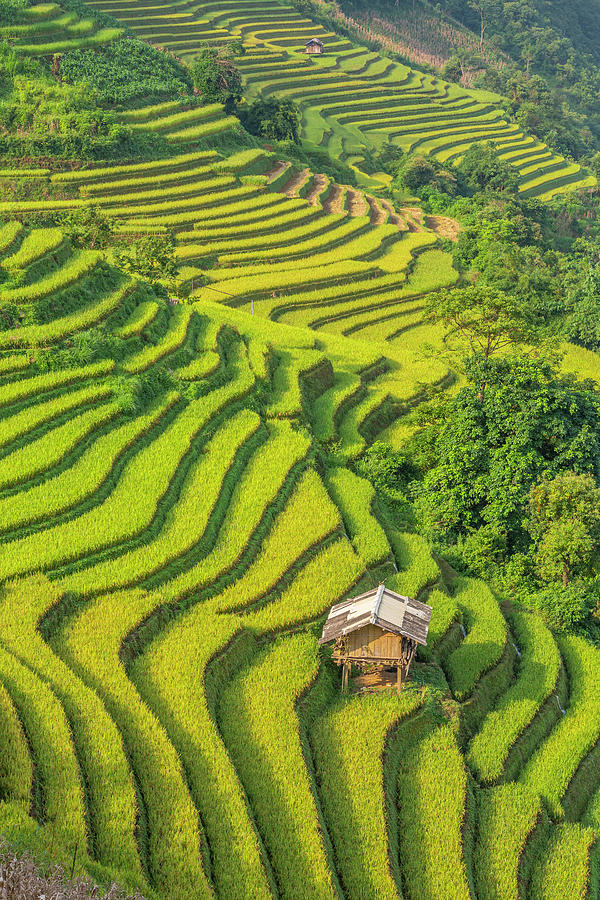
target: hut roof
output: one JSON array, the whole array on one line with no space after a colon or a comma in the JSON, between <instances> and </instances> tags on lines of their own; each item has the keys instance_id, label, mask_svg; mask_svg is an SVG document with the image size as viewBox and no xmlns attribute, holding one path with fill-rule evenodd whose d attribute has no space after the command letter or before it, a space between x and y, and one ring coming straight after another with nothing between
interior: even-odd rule
<instances>
[{"instance_id":1,"label":"hut roof","mask_svg":"<svg viewBox=\"0 0 600 900\"><path fill-rule=\"evenodd\" d=\"M310 45L311 44L316 44L322 47L323 47L323 42L319 38L315 38L313 37L306 42L306 46Z\"/></svg>"},{"instance_id":2,"label":"hut roof","mask_svg":"<svg viewBox=\"0 0 600 900\"><path fill-rule=\"evenodd\" d=\"M324 627L319 643L325 643L373 623L386 631L409 638L425 646L432 611L431 607L419 601L398 594L386 588L383 583L379 586L356 597L340 602L332 607Z\"/></svg>"}]
</instances>

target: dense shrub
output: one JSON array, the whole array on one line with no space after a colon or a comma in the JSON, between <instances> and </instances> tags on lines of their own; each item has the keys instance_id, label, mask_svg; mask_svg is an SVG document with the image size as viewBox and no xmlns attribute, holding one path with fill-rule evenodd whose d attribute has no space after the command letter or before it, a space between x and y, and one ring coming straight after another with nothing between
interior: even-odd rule
<instances>
[{"instance_id":1,"label":"dense shrub","mask_svg":"<svg viewBox=\"0 0 600 900\"><path fill-rule=\"evenodd\" d=\"M70 83L85 83L94 88L102 104L124 104L142 100L146 103L164 98L184 96L191 91L191 81L184 67L171 56L152 47L141 40L122 38L97 49L71 50L64 54L61 61L61 78Z\"/></svg>"},{"instance_id":2,"label":"dense shrub","mask_svg":"<svg viewBox=\"0 0 600 900\"><path fill-rule=\"evenodd\" d=\"M300 111L296 103L290 98L269 97L265 99L258 98L246 108L242 107L239 113L241 121L250 133L270 141L287 140L297 143L299 138Z\"/></svg>"}]
</instances>

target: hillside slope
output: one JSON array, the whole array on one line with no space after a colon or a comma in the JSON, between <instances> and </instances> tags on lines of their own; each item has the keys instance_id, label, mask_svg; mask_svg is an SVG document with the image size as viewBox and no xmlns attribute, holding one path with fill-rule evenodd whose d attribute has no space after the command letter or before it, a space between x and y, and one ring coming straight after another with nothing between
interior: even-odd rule
<instances>
[{"instance_id":1,"label":"hillside slope","mask_svg":"<svg viewBox=\"0 0 600 900\"><path fill-rule=\"evenodd\" d=\"M522 195L545 199L563 191L595 184L594 177L583 174L578 163L569 163L549 150L545 144L533 140L504 117L498 95L465 90L382 57L330 32L303 16L293 7L274 0L254 6L246 0L234 0L229 4L149 1L142 5L123 0L107 0L89 5L112 15L139 36L184 58L193 56L202 42L241 38L248 52L240 59L248 96L275 94L294 98L303 110L302 137L328 150L332 157L360 165L365 150L377 148L389 140L407 150L418 150L444 161L456 161L474 141L493 141L501 157L513 164L520 174ZM320 58L308 57L303 51L306 40L314 36L323 39L326 51Z\"/></svg>"},{"instance_id":2,"label":"hillside slope","mask_svg":"<svg viewBox=\"0 0 600 900\"><path fill-rule=\"evenodd\" d=\"M369 186L341 185L257 147L220 104L200 105L188 97L113 112L116 124L161 137L161 158L24 168L0 169L0 184L19 198L0 203L0 781L0 834L13 844L105 883L113 879L153 900L316 900L598 900L600 865L600 650L579 636L554 634L535 613L499 602L484 581L459 577L351 465L379 434L402 446L410 408L456 384L457 375L425 345L442 346L443 332L423 320L424 294L454 285L458 274L437 233L453 226L414 208L395 210ZM404 691L339 693L339 672L317 640L330 605L384 580L393 590L425 600L434 609L429 636ZM328 58L286 69L291 91L306 91L305 128L323 128L333 152L361 155L370 130L344 119L360 83L401 121L410 107L478 106L473 96L350 47L341 42L323 86L341 95L318 113L304 77ZM209 6L129 6L115 0L111 11L155 41L191 55L200 40L244 34L247 84L269 90L264 73L281 75L306 24L286 7ZM100 210L120 239L173 236L179 271L170 288L124 272L116 251L73 247L61 216L90 208ZM56 53L75 39L56 4L40 7L27 53ZM579 183L551 156L548 174L537 186L542 197ZM571 347L565 364L600 380L597 355ZM452 117L448 140L469 141ZM343 68L351 61L364 70L358 78Z\"/></svg>"},{"instance_id":3,"label":"hillside slope","mask_svg":"<svg viewBox=\"0 0 600 900\"><path fill-rule=\"evenodd\" d=\"M501 608L484 583L442 575L422 538L396 529L366 482L339 466L352 444L378 428L368 390L385 363L378 346L279 324L205 300L172 305L94 257L47 249L57 238L9 225L2 232L4 268L17 258L26 272L25 287L0 293L19 305L32 324L4 333L0 380L0 580L0 712L3 721L0 829L12 839L68 861L77 846L78 865L98 880L114 877L155 897L465 897L596 897L599 709L595 698L600 652L578 637L556 639L534 614ZM334 601L384 578L393 588L426 598L435 609L427 649L405 693L340 697L332 664L317 653L315 623ZM413 365L395 373L410 399ZM44 373L38 346L52 346L52 369ZM63 285L48 306L48 284Z\"/></svg>"}]
</instances>

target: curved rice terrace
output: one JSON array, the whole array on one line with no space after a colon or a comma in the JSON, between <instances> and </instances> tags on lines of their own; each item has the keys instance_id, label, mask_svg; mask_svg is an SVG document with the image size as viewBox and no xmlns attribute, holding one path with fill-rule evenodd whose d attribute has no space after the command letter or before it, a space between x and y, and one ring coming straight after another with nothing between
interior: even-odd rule
<instances>
[{"instance_id":1,"label":"curved rice terrace","mask_svg":"<svg viewBox=\"0 0 600 900\"><path fill-rule=\"evenodd\" d=\"M18 307L23 325L0 335L0 832L85 871L100 882L113 878L151 898L405 898L411 900L598 898L600 818L600 651L579 637L555 635L532 612L499 604L484 582L463 578L433 556L421 535L397 529L370 484L345 467L380 433L402 444L407 411L432 390L448 390L456 377L443 363L424 358L422 348L442 336L421 318L425 293L454 283L457 275L430 222L413 209L397 213L382 199L283 163L260 149L228 150L240 126L217 105L189 109L176 101L122 114L123 121L158 130L173 147L167 159L46 174L49 190L73 189L61 208L100 207L124 234L175 232L180 284L188 302L166 302L94 251L74 250L59 228L31 228L10 220L0 231L0 265L20 275L18 287L0 289L0 300ZM289 68L303 23L294 10L239 3L239 7L163 7L161 13L111 3L111 12L148 39L183 53L205 38L242 34L249 44L247 77L286 72L305 108L305 129L324 127L319 140L351 159L380 129L334 112L349 84L394 105L424 107L420 128L433 134L425 109L439 110L455 89L408 71L402 87L397 66L325 39L337 56L321 93L308 78L325 59ZM330 605L383 580L393 589L424 600L434 608L429 637L403 693L340 695L337 669L316 641ZM56 6L38 11L47 45L70 41ZM540 195L578 182L557 158ZM43 202L3 203L3 217L41 210ZM598 378L596 355L572 348L576 363ZM78 349L96 341L97 359L81 364ZM40 346L55 351L51 368L36 362Z\"/></svg>"},{"instance_id":2,"label":"curved rice terrace","mask_svg":"<svg viewBox=\"0 0 600 900\"><path fill-rule=\"evenodd\" d=\"M241 38L247 51L238 63L244 76L247 97L274 95L293 98L302 108L302 138L327 150L333 158L344 160L360 169L365 150L376 150L389 141L408 151L431 155L442 162L456 163L475 141L492 141L500 158L517 168L522 196L546 200L563 192L596 184L595 177L584 173L577 163L567 161L505 119L498 94L466 89L392 61L331 32L301 15L295 7L273 0L261 3L239 0L212 2L147 0L135 3L128 0L102 0L88 5L110 14L144 39L191 61L201 44ZM304 54L304 43L314 36L324 42L324 55L315 57Z\"/></svg>"},{"instance_id":3,"label":"curved rice terrace","mask_svg":"<svg viewBox=\"0 0 600 900\"><path fill-rule=\"evenodd\" d=\"M9 291L25 323L3 335L0 362L0 703L2 746L0 829L15 839L67 861L77 849L79 867L101 881L113 877L151 897L545 898L598 896L600 652L580 637L556 637L535 614L500 605L485 584L440 568L421 536L396 530L370 485L343 465L392 419L400 429L403 414L429 384L449 384L450 373L419 361L418 293L449 271L431 233L325 211L229 174L273 163L253 149L219 160L214 150L188 153L150 166L162 197L146 198L148 164L56 175L79 183L83 202L92 195L128 229L142 216L149 229L177 215L168 193L182 171L193 172L194 204L177 226L178 251L192 264L206 252L207 231L224 243L211 284L195 289L188 304L160 301L93 252L74 251L59 230L6 225L0 234L3 267L23 270L23 287ZM434 608L428 643L404 692L340 695L336 668L317 644L322 617L332 603L383 580L395 590L425 599ZM82 366L69 351L100 330L111 352ZM45 373L32 362L31 348L53 346L60 363ZM312 238L302 237L300 220L286 232L279 223L289 212L306 213ZM253 221L252 237L236 237L235 221ZM317 267L307 266L302 243L312 239ZM259 237L271 262L248 250ZM208 299L214 285L224 300Z\"/></svg>"}]
</instances>

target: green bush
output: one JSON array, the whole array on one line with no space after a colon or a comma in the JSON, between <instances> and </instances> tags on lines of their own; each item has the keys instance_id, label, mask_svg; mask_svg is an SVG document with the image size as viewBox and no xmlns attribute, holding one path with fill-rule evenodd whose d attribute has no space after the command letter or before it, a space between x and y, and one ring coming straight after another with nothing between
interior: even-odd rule
<instances>
[{"instance_id":1,"label":"green bush","mask_svg":"<svg viewBox=\"0 0 600 900\"><path fill-rule=\"evenodd\" d=\"M95 90L103 105L126 104L142 100L144 104L175 96L187 96L191 91L191 80L185 68L171 56L154 48L144 41L128 38L120 38L98 49L70 50L63 55L60 66L62 80L73 84L84 82Z\"/></svg>"}]
</instances>

